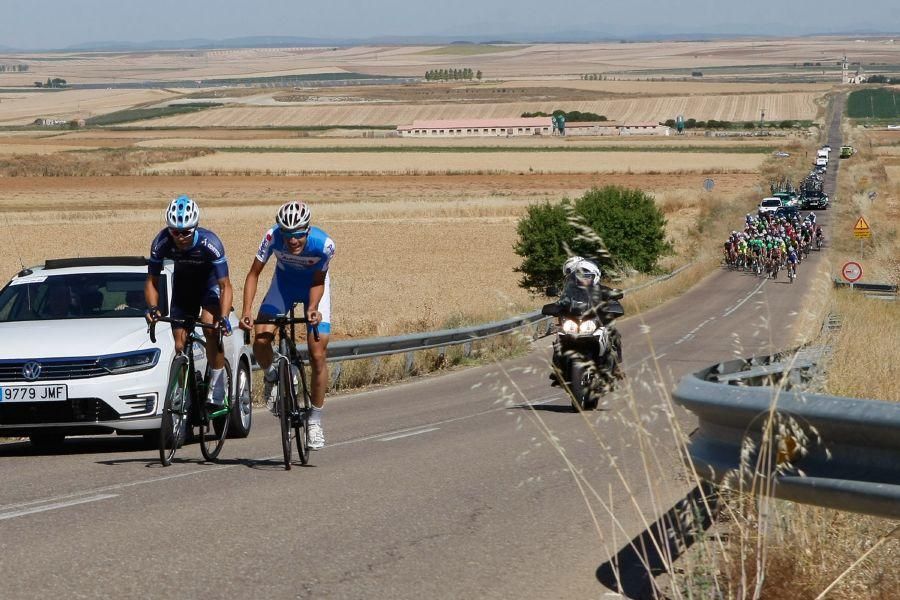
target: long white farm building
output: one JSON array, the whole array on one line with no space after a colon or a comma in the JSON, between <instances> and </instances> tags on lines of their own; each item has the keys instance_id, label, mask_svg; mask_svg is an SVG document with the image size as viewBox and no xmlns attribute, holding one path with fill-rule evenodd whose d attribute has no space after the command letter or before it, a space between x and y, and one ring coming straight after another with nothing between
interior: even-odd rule
<instances>
[{"instance_id":1,"label":"long white farm building","mask_svg":"<svg viewBox=\"0 0 900 600\"><path fill-rule=\"evenodd\" d=\"M411 125L398 126L397 130L399 137L476 137L553 135L557 134L550 117L523 118L473 119L441 120L417 120ZM565 136L664 135L671 135L671 128L655 122L624 122L601 121L597 122L570 122L565 124Z\"/></svg>"}]
</instances>

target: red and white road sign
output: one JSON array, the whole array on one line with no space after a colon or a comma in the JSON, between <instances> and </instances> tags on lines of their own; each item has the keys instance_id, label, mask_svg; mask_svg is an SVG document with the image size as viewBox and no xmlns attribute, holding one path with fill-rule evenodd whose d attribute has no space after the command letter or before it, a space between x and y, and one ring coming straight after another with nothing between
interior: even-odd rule
<instances>
[{"instance_id":1,"label":"red and white road sign","mask_svg":"<svg viewBox=\"0 0 900 600\"><path fill-rule=\"evenodd\" d=\"M862 277L863 271L861 265L853 260L844 264L841 272L844 279L851 283L858 281Z\"/></svg>"}]
</instances>

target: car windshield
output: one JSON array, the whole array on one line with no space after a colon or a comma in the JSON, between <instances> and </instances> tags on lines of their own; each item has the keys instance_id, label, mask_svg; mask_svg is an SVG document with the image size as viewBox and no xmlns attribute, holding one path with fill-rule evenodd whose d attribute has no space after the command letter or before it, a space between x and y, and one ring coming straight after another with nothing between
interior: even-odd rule
<instances>
[{"instance_id":1,"label":"car windshield","mask_svg":"<svg viewBox=\"0 0 900 600\"><path fill-rule=\"evenodd\" d=\"M142 317L146 306L143 292L146 275L142 273L88 273L57 275L46 275L44 271L12 280L0 293L0 322L30 321L93 318L130 318ZM165 278L160 278L160 306L166 306Z\"/></svg>"},{"instance_id":2,"label":"car windshield","mask_svg":"<svg viewBox=\"0 0 900 600\"><path fill-rule=\"evenodd\" d=\"M777 199L766 199L768 200L763 200L762 205L762 206L767 207L780 207L781 205L781 200Z\"/></svg>"}]
</instances>

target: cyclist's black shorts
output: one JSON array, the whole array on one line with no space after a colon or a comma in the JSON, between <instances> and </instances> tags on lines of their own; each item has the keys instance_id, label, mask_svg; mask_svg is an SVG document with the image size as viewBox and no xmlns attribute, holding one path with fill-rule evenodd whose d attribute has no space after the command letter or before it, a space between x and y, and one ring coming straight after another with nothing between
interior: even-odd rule
<instances>
[{"instance_id":1,"label":"cyclist's black shorts","mask_svg":"<svg viewBox=\"0 0 900 600\"><path fill-rule=\"evenodd\" d=\"M200 286L189 281L181 280L176 276L173 285L173 294L170 313L170 317L174 319L183 319L187 317L199 317L201 307L218 316L220 305L220 290L218 285L209 288L204 280ZM172 328L179 328L174 323Z\"/></svg>"}]
</instances>

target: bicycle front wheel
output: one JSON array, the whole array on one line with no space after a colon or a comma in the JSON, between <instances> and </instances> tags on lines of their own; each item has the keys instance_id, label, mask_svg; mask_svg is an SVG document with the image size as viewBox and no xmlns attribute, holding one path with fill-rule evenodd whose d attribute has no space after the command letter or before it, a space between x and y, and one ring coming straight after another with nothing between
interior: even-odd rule
<instances>
[{"instance_id":1,"label":"bicycle front wheel","mask_svg":"<svg viewBox=\"0 0 900 600\"><path fill-rule=\"evenodd\" d=\"M292 437L294 433L292 429L292 418L295 406L294 393L290 363L285 357L278 359L278 383L276 404L280 423L284 465L286 470L291 470Z\"/></svg>"},{"instance_id":2,"label":"bicycle front wheel","mask_svg":"<svg viewBox=\"0 0 900 600\"><path fill-rule=\"evenodd\" d=\"M180 355L173 360L161 417L159 445L160 459L163 466L169 466L178 448L183 444L188 426L188 412L190 401L190 389L188 384L189 366L187 357Z\"/></svg>"},{"instance_id":3,"label":"bicycle front wheel","mask_svg":"<svg viewBox=\"0 0 900 600\"><path fill-rule=\"evenodd\" d=\"M223 372L221 376L224 380L225 391L224 406L211 413L208 407L204 407L200 430L200 444L202 454L205 460L212 461L217 458L225 442L230 421L229 415L231 406L232 374L230 365L226 360Z\"/></svg>"},{"instance_id":4,"label":"bicycle front wheel","mask_svg":"<svg viewBox=\"0 0 900 600\"><path fill-rule=\"evenodd\" d=\"M302 364L294 367L297 371L298 378L301 384L299 390L302 396L296 398L298 418L295 421L295 434L297 441L297 448L300 461L303 466L309 464L309 457L310 449L308 443L308 433L309 417L311 409L311 401L306 378L305 371Z\"/></svg>"}]
</instances>

